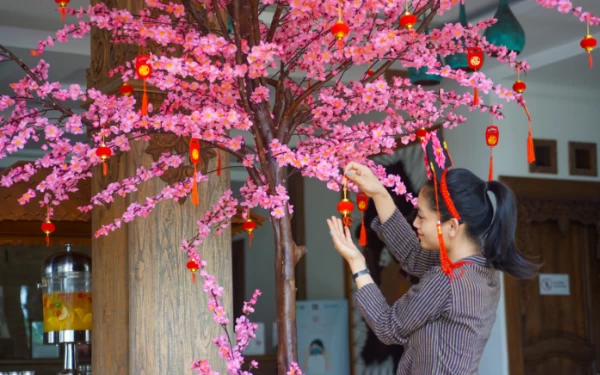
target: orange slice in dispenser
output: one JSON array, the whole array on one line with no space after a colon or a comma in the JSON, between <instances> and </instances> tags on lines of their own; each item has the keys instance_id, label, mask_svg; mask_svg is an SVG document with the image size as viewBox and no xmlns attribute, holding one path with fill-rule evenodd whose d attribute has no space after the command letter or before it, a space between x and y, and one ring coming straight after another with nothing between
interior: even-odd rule
<instances>
[{"instance_id":1,"label":"orange slice in dispenser","mask_svg":"<svg viewBox=\"0 0 600 375\"><path fill-rule=\"evenodd\" d=\"M62 321L66 319L68 315L68 311L66 307L64 306L62 306L62 309L58 311L57 312L57 317L59 321Z\"/></svg>"},{"instance_id":2,"label":"orange slice in dispenser","mask_svg":"<svg viewBox=\"0 0 600 375\"><path fill-rule=\"evenodd\" d=\"M85 316L85 310L81 308L75 308L74 310L78 318L83 321L83 320Z\"/></svg>"},{"instance_id":3,"label":"orange slice in dispenser","mask_svg":"<svg viewBox=\"0 0 600 375\"><path fill-rule=\"evenodd\" d=\"M92 313L89 313L84 317L83 322L83 323L87 325L88 324L90 324L91 326L92 320Z\"/></svg>"}]
</instances>

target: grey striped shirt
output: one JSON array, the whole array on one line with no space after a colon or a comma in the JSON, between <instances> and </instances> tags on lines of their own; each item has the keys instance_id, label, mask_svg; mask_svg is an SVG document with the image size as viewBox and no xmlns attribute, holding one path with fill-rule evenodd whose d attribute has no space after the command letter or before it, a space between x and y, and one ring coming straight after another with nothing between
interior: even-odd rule
<instances>
[{"instance_id":1,"label":"grey striped shirt","mask_svg":"<svg viewBox=\"0 0 600 375\"><path fill-rule=\"evenodd\" d=\"M439 252L423 250L415 233L397 209L392 217L382 225L377 217L371 226L407 272L420 278L420 282L413 287L401 298L390 307L376 284L369 284L361 288L356 294L358 309L379 339L386 344L403 344L405 350L398 367L397 375L466 375L477 374L478 365L494 322L500 295L500 272L488 266L482 254L463 259L472 263L455 270L457 276L464 271L461 277L450 281L440 268Z\"/></svg>"}]
</instances>

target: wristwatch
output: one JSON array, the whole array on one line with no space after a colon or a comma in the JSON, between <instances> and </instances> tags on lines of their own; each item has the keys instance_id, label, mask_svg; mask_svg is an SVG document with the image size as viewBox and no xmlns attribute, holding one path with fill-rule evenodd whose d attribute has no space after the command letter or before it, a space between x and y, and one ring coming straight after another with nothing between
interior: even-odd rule
<instances>
[{"instance_id":1,"label":"wristwatch","mask_svg":"<svg viewBox=\"0 0 600 375\"><path fill-rule=\"evenodd\" d=\"M360 271L359 271L353 274L352 277L354 281L359 277L366 274L370 274L369 269L365 269Z\"/></svg>"}]
</instances>

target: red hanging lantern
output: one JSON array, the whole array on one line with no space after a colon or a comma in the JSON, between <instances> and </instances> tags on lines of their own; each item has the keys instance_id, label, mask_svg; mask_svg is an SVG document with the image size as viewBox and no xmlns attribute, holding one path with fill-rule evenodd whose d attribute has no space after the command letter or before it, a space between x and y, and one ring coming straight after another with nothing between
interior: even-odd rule
<instances>
[{"instance_id":1,"label":"red hanging lantern","mask_svg":"<svg viewBox=\"0 0 600 375\"><path fill-rule=\"evenodd\" d=\"M367 245L367 239L364 218L365 211L368 209L368 197L365 193L361 192L357 196L357 207L360 212L362 217L360 233L359 240L359 245L363 247Z\"/></svg>"},{"instance_id":2,"label":"red hanging lantern","mask_svg":"<svg viewBox=\"0 0 600 375\"><path fill-rule=\"evenodd\" d=\"M489 148L490 146L490 158L489 173L488 180L491 181L493 180L493 148L498 144L499 138L499 132L498 127L494 125L491 125L486 128L486 143Z\"/></svg>"},{"instance_id":3,"label":"red hanging lantern","mask_svg":"<svg viewBox=\"0 0 600 375\"><path fill-rule=\"evenodd\" d=\"M136 71L137 77L143 81L143 94L141 110L141 115L146 117L147 113L148 101L146 86L146 79L150 76L152 72L152 68L147 62L151 56L143 54L136 57Z\"/></svg>"},{"instance_id":4,"label":"red hanging lantern","mask_svg":"<svg viewBox=\"0 0 600 375\"><path fill-rule=\"evenodd\" d=\"M134 92L134 90L132 86L125 82L121 87L119 90L120 94L126 96L131 96Z\"/></svg>"},{"instance_id":5,"label":"red hanging lantern","mask_svg":"<svg viewBox=\"0 0 600 375\"><path fill-rule=\"evenodd\" d=\"M353 203L347 198L346 179L344 176L343 185L343 190L344 198L338 203L337 208L338 212L342 215L342 222L346 227L350 227L352 224L352 218L350 215L354 208Z\"/></svg>"},{"instance_id":6,"label":"red hanging lantern","mask_svg":"<svg viewBox=\"0 0 600 375\"><path fill-rule=\"evenodd\" d=\"M96 150L96 155L102 160L103 170L103 175L106 176L107 174L107 166L106 161L112 154L111 149L106 146L103 140L101 144Z\"/></svg>"},{"instance_id":7,"label":"red hanging lantern","mask_svg":"<svg viewBox=\"0 0 600 375\"><path fill-rule=\"evenodd\" d=\"M399 23L401 27L413 31L414 26L417 22L417 20L416 16L411 13L407 10L400 18Z\"/></svg>"},{"instance_id":8,"label":"red hanging lantern","mask_svg":"<svg viewBox=\"0 0 600 375\"><path fill-rule=\"evenodd\" d=\"M420 142L422 142L425 138L427 133L426 129L422 128L421 128L416 131L416 135Z\"/></svg>"},{"instance_id":9,"label":"red hanging lantern","mask_svg":"<svg viewBox=\"0 0 600 375\"><path fill-rule=\"evenodd\" d=\"M525 83L519 79L513 84L513 86L512 87L514 91L520 94L521 94L525 91L527 87Z\"/></svg>"},{"instance_id":10,"label":"red hanging lantern","mask_svg":"<svg viewBox=\"0 0 600 375\"><path fill-rule=\"evenodd\" d=\"M338 47L341 53L343 48L343 44L342 40L348 35L350 30L348 25L343 21L342 17L341 0L338 3L338 21L331 27L330 31L338 41Z\"/></svg>"},{"instance_id":11,"label":"red hanging lantern","mask_svg":"<svg viewBox=\"0 0 600 375\"><path fill-rule=\"evenodd\" d=\"M195 206L199 204L198 192L197 187L197 165L200 160L201 155L200 144L200 140L197 138L191 138L189 148L190 161L194 168L192 184L192 201Z\"/></svg>"},{"instance_id":12,"label":"red hanging lantern","mask_svg":"<svg viewBox=\"0 0 600 375\"><path fill-rule=\"evenodd\" d=\"M405 10L404 14L400 17L399 22L399 23L402 28L406 28L409 30L413 31L414 26L417 22L417 19L415 15L414 15L409 11L408 0L405 0Z\"/></svg>"},{"instance_id":13,"label":"red hanging lantern","mask_svg":"<svg viewBox=\"0 0 600 375\"><path fill-rule=\"evenodd\" d=\"M191 260L187 262L186 267L191 273L192 275L192 283L195 284L196 282L196 273L199 268L199 265L193 260Z\"/></svg>"},{"instance_id":14,"label":"red hanging lantern","mask_svg":"<svg viewBox=\"0 0 600 375\"><path fill-rule=\"evenodd\" d=\"M46 242L47 248L50 244L50 234L52 234L55 230L56 229L54 224L48 219L41 225L41 229L44 234L46 234Z\"/></svg>"},{"instance_id":15,"label":"red hanging lantern","mask_svg":"<svg viewBox=\"0 0 600 375\"><path fill-rule=\"evenodd\" d=\"M60 5L59 12L62 17L62 21L64 24L65 20L65 17L67 13L66 7L70 2L70 0L55 0L55 2L59 7Z\"/></svg>"},{"instance_id":16,"label":"red hanging lantern","mask_svg":"<svg viewBox=\"0 0 600 375\"><path fill-rule=\"evenodd\" d=\"M251 249L252 245L252 240L254 236L254 231L257 227L256 223L251 219L251 215L249 209L248 212L248 216L246 220L242 225L243 230L247 232L248 233L249 241L249 246Z\"/></svg>"},{"instance_id":17,"label":"red hanging lantern","mask_svg":"<svg viewBox=\"0 0 600 375\"><path fill-rule=\"evenodd\" d=\"M597 45L597 40L590 34L589 27L589 23L587 23L587 33L585 37L581 40L580 45L587 53L588 55L589 64L590 68L593 68L593 61L591 53L593 50Z\"/></svg>"},{"instance_id":18,"label":"red hanging lantern","mask_svg":"<svg viewBox=\"0 0 600 375\"><path fill-rule=\"evenodd\" d=\"M479 70L482 66L484 62L484 56L483 52L481 48L475 47L471 47L473 48L468 48L467 53L467 57L469 68L474 71ZM479 99L478 90L476 86L474 89L474 105L479 105Z\"/></svg>"},{"instance_id":19,"label":"red hanging lantern","mask_svg":"<svg viewBox=\"0 0 600 375\"><path fill-rule=\"evenodd\" d=\"M367 72L367 75L370 77L374 75L376 73L372 70L370 68Z\"/></svg>"}]
</instances>

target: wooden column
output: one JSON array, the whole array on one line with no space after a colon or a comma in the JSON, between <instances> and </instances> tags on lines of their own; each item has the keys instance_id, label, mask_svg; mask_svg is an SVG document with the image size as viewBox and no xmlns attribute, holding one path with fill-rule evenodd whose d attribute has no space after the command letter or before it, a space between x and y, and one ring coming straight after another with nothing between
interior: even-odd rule
<instances>
[{"instance_id":1,"label":"wooden column","mask_svg":"<svg viewBox=\"0 0 600 375\"><path fill-rule=\"evenodd\" d=\"M95 239L92 246L93 276L93 373L117 375L147 375L188 374L193 359L207 359L216 371L226 373L224 361L218 357L217 350L211 339L222 332L222 328L216 324L207 308L207 295L203 292L201 283L192 284L190 272L186 268L186 255L179 249L182 238L192 238L197 233L196 220L217 202L224 190L229 189L228 157L222 156L222 177L211 174L209 181L198 184L200 204L195 207L188 198L182 203L171 201L161 201L147 218L139 218L106 237ZM109 183L134 175L139 166L150 166L158 152L171 150L181 153L184 140L167 136L157 136L150 143L139 141L132 143L131 152L110 158L108 177L103 177L100 168L95 171L92 190L94 195ZM91 65L88 75L88 87L94 87L108 93L117 92L121 84L120 77L108 78L108 70L135 57L138 51L111 44L105 31L92 30ZM228 229L221 236L211 235L200 248L200 252L208 264L208 270L225 290L224 306L232 312L231 235ZM138 191L123 198L115 196L115 201L105 208L96 209L92 216L92 226L95 230L121 216L125 208L133 202L143 203L146 197L157 195L165 185L189 175L189 167L172 172L160 180L151 180L141 185ZM126 8L137 14L144 0L102 0L110 7ZM203 147L203 170L216 170L216 153ZM149 87L150 102L160 101L161 93ZM136 90L135 96L140 98L141 82L129 82Z\"/></svg>"}]
</instances>

